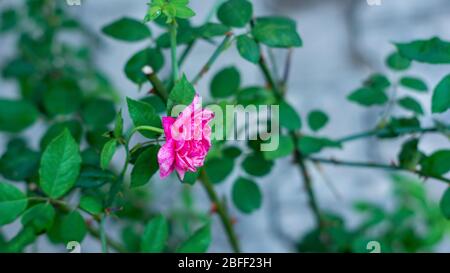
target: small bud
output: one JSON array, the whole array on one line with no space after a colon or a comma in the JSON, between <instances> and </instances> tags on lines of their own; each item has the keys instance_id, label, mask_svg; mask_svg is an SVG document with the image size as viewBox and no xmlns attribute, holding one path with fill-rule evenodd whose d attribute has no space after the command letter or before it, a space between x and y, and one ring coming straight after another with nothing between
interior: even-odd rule
<instances>
[{"instance_id":1,"label":"small bud","mask_svg":"<svg viewBox=\"0 0 450 273\"><path fill-rule=\"evenodd\" d=\"M153 74L154 71L153 71L152 67L147 65L148 66L144 66L142 70L143 73L147 75Z\"/></svg>"}]
</instances>

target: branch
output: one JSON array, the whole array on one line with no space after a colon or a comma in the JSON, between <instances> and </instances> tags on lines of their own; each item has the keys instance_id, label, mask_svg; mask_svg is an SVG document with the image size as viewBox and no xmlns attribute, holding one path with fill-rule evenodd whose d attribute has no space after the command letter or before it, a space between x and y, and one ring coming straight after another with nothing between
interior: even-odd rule
<instances>
[{"instance_id":1,"label":"branch","mask_svg":"<svg viewBox=\"0 0 450 273\"><path fill-rule=\"evenodd\" d=\"M235 253L240 253L239 242L235 233L231 219L226 210L223 203L219 200L218 196L214 189L214 188L207 175L206 171L203 168L200 172L200 176L199 179L206 191L210 200L215 207L223 225L232 248Z\"/></svg>"},{"instance_id":2,"label":"branch","mask_svg":"<svg viewBox=\"0 0 450 273\"><path fill-rule=\"evenodd\" d=\"M162 82L154 71L150 66L145 66L142 71L146 76L149 81L150 81L154 88L155 93L164 101L167 101L169 94L167 90Z\"/></svg>"},{"instance_id":3,"label":"branch","mask_svg":"<svg viewBox=\"0 0 450 273\"><path fill-rule=\"evenodd\" d=\"M214 52L213 54L192 81L192 85L196 85L199 81L209 70L217 59L228 47L230 43L233 33L229 32L230 33L227 33L224 39Z\"/></svg>"},{"instance_id":4,"label":"branch","mask_svg":"<svg viewBox=\"0 0 450 273\"><path fill-rule=\"evenodd\" d=\"M366 168L381 169L396 171L402 171L411 173L421 176L419 177L431 178L450 184L450 179L444 177L427 174L419 170L413 169L404 168L404 167L393 164L390 165L386 164L370 162L361 162L351 161L339 160L332 158L329 159L313 157L308 157L306 159L316 163L320 163L352 167Z\"/></svg>"}]
</instances>

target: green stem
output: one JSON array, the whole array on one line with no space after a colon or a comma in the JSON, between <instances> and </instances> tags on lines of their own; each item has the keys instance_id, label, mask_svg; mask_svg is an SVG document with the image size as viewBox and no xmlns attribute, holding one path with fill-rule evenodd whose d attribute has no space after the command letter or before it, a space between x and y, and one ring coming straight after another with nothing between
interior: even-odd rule
<instances>
[{"instance_id":1,"label":"green stem","mask_svg":"<svg viewBox=\"0 0 450 273\"><path fill-rule=\"evenodd\" d=\"M102 249L102 253L108 253L108 245L106 236L105 225L106 217L103 215L99 223L100 231L100 237Z\"/></svg>"},{"instance_id":2,"label":"green stem","mask_svg":"<svg viewBox=\"0 0 450 273\"><path fill-rule=\"evenodd\" d=\"M240 253L239 241L238 241L237 237L233 228L233 224L225 208L223 203L220 201L218 196L214 189L214 188L207 175L206 171L202 169L200 172L200 176L199 179L206 191L210 200L216 207L217 212L220 218L226 232L229 241L232 248L235 253Z\"/></svg>"},{"instance_id":3,"label":"green stem","mask_svg":"<svg viewBox=\"0 0 450 273\"><path fill-rule=\"evenodd\" d=\"M365 138L376 136L381 136L390 134L399 135L399 136L408 134L423 133L431 133L440 132L443 128L433 127L422 128L414 127L406 127L402 128L389 128L375 129L366 131L359 133L354 134L338 139L337 141L342 143L349 142ZM447 129L450 130L450 125L443 129Z\"/></svg>"},{"instance_id":4,"label":"green stem","mask_svg":"<svg viewBox=\"0 0 450 273\"><path fill-rule=\"evenodd\" d=\"M164 130L160 128L151 126L137 126L139 127L134 128L132 133L130 137L136 132L141 131L148 131L153 132L159 134L164 134Z\"/></svg>"},{"instance_id":5,"label":"green stem","mask_svg":"<svg viewBox=\"0 0 450 273\"><path fill-rule=\"evenodd\" d=\"M175 20L174 20L170 26L170 38L171 50L172 70L172 80L174 83L178 80L179 76L179 70L177 56L177 24Z\"/></svg>"},{"instance_id":6,"label":"green stem","mask_svg":"<svg viewBox=\"0 0 450 273\"><path fill-rule=\"evenodd\" d=\"M396 165L391 165L379 163L369 162L364 162L348 161L333 159L334 158L329 159L313 157L309 157L306 159L316 163L332 164L333 165L364 168L381 169L395 171L400 171L409 172L418 175L422 177L427 177L431 178L450 184L450 179L444 177L432 175L427 174L419 170L406 168Z\"/></svg>"},{"instance_id":7,"label":"green stem","mask_svg":"<svg viewBox=\"0 0 450 273\"><path fill-rule=\"evenodd\" d=\"M162 82L154 71L151 71L151 73L146 74L148 80L150 81L154 88L155 92L163 101L167 101L169 94L167 90Z\"/></svg>"},{"instance_id":8,"label":"green stem","mask_svg":"<svg viewBox=\"0 0 450 273\"><path fill-rule=\"evenodd\" d=\"M261 51L261 56L259 62L259 66L267 82L270 86L277 98L280 99L282 98L282 93L278 87L278 85L275 80L271 73L269 68L268 67L264 57Z\"/></svg>"},{"instance_id":9,"label":"green stem","mask_svg":"<svg viewBox=\"0 0 450 273\"><path fill-rule=\"evenodd\" d=\"M207 62L202 68L192 81L192 85L196 85L200 80L209 70L221 54L228 48L233 35L232 33L227 33L223 41L221 42Z\"/></svg>"}]
</instances>

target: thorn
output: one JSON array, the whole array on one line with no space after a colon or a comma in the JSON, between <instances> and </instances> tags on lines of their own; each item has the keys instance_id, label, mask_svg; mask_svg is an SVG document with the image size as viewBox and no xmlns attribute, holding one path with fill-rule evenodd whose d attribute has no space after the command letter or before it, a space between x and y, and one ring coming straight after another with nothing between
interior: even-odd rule
<instances>
[{"instance_id":1,"label":"thorn","mask_svg":"<svg viewBox=\"0 0 450 273\"><path fill-rule=\"evenodd\" d=\"M236 218L235 217L231 217L231 220L230 221L232 225L234 225L238 222Z\"/></svg>"},{"instance_id":2,"label":"thorn","mask_svg":"<svg viewBox=\"0 0 450 273\"><path fill-rule=\"evenodd\" d=\"M216 203L212 203L210 210L210 214L218 213L217 212L217 204Z\"/></svg>"}]
</instances>

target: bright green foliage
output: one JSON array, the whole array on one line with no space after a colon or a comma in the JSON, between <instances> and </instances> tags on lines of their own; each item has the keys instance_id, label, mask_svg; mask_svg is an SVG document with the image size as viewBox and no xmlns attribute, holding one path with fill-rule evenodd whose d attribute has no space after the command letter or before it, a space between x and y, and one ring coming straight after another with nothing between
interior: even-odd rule
<instances>
[{"instance_id":1,"label":"bright green foliage","mask_svg":"<svg viewBox=\"0 0 450 273\"><path fill-rule=\"evenodd\" d=\"M439 176L444 175L450 171L450 150L440 150L425 158L421 163L422 168L422 172L428 175L437 176Z\"/></svg>"},{"instance_id":2,"label":"bright green foliage","mask_svg":"<svg viewBox=\"0 0 450 273\"><path fill-rule=\"evenodd\" d=\"M420 103L415 99L409 96L407 96L398 100L398 104L405 109L413 112L419 115L423 115L424 113L423 109Z\"/></svg>"},{"instance_id":3,"label":"bright green foliage","mask_svg":"<svg viewBox=\"0 0 450 273\"><path fill-rule=\"evenodd\" d=\"M240 211L244 213L249 214L260 208L262 204L262 194L257 184L251 180L241 177L234 182L232 190L232 199L234 204Z\"/></svg>"},{"instance_id":4,"label":"bright green foliage","mask_svg":"<svg viewBox=\"0 0 450 273\"><path fill-rule=\"evenodd\" d=\"M217 15L218 19L224 24L231 27L235 27L239 28L243 27L247 25L251 19L253 12L253 7L250 1L244 0L228 0L221 5L218 10Z\"/></svg>"},{"instance_id":5,"label":"bright green foliage","mask_svg":"<svg viewBox=\"0 0 450 273\"><path fill-rule=\"evenodd\" d=\"M239 53L242 57L252 63L253 63L257 64L259 61L261 56L260 52L260 48L256 41L252 38L245 34L238 36L237 39L236 45Z\"/></svg>"},{"instance_id":6,"label":"bright green foliage","mask_svg":"<svg viewBox=\"0 0 450 273\"><path fill-rule=\"evenodd\" d=\"M318 131L325 127L329 120L328 116L323 112L319 110L315 110L315 111L310 112L308 116L308 123L310 128L314 131Z\"/></svg>"},{"instance_id":7,"label":"bright green foliage","mask_svg":"<svg viewBox=\"0 0 450 273\"><path fill-rule=\"evenodd\" d=\"M131 175L131 188L143 186L148 183L152 176L158 171L159 167L157 159L157 154L160 147L155 145L152 145L144 150L138 157L134 165Z\"/></svg>"},{"instance_id":8,"label":"bright green foliage","mask_svg":"<svg viewBox=\"0 0 450 273\"><path fill-rule=\"evenodd\" d=\"M388 98L384 91L380 90L381 89L363 87L354 91L347 97L350 101L355 102L363 106L369 106L382 105L388 102Z\"/></svg>"},{"instance_id":9,"label":"bright green foliage","mask_svg":"<svg viewBox=\"0 0 450 273\"><path fill-rule=\"evenodd\" d=\"M133 42L140 41L151 37L151 33L148 27L139 21L128 17L124 17L102 28L102 32L108 36L120 40L124 41Z\"/></svg>"},{"instance_id":10,"label":"bright green foliage","mask_svg":"<svg viewBox=\"0 0 450 273\"><path fill-rule=\"evenodd\" d=\"M159 253L163 251L166 245L168 239L169 233L169 229L167 221L161 214L151 219L145 228L140 245L141 251L145 253Z\"/></svg>"},{"instance_id":11,"label":"bright green foliage","mask_svg":"<svg viewBox=\"0 0 450 273\"><path fill-rule=\"evenodd\" d=\"M144 20L146 22L154 20L163 15L167 18L166 23L171 23L176 19L174 18L187 19L192 17L196 14L188 6L190 0L151 0L147 14Z\"/></svg>"},{"instance_id":12,"label":"bright green foliage","mask_svg":"<svg viewBox=\"0 0 450 273\"><path fill-rule=\"evenodd\" d=\"M296 29L296 22L288 18L280 17L260 17L255 20L255 25L252 30L252 33L256 40L270 47L282 48L299 47L303 44L301 39Z\"/></svg>"},{"instance_id":13,"label":"bright green foliage","mask_svg":"<svg viewBox=\"0 0 450 273\"><path fill-rule=\"evenodd\" d=\"M55 216L55 210L52 205L48 204L38 204L26 210L22 217L21 221L23 226L29 226L33 228L37 234L49 230L53 224Z\"/></svg>"},{"instance_id":14,"label":"bright green foliage","mask_svg":"<svg viewBox=\"0 0 450 273\"><path fill-rule=\"evenodd\" d=\"M66 215L61 218L60 224L57 228L58 234L63 242L66 243L72 241L82 242L86 235L87 231L86 223L81 215L78 211L73 211Z\"/></svg>"},{"instance_id":15,"label":"bright green foliage","mask_svg":"<svg viewBox=\"0 0 450 273\"><path fill-rule=\"evenodd\" d=\"M113 157L116 151L117 143L118 142L114 139L110 140L104 145L104 146L101 153L100 164L102 169L108 169L108 168Z\"/></svg>"},{"instance_id":16,"label":"bright green foliage","mask_svg":"<svg viewBox=\"0 0 450 273\"><path fill-rule=\"evenodd\" d=\"M211 242L211 225L212 224L208 223L199 229L190 237L180 245L176 252L179 253L203 253L207 251Z\"/></svg>"},{"instance_id":17,"label":"bright green foliage","mask_svg":"<svg viewBox=\"0 0 450 273\"><path fill-rule=\"evenodd\" d=\"M98 198L93 196L87 195L81 197L79 207L83 210L93 215L99 215L103 210L103 205L100 199Z\"/></svg>"},{"instance_id":18,"label":"bright green foliage","mask_svg":"<svg viewBox=\"0 0 450 273\"><path fill-rule=\"evenodd\" d=\"M17 133L27 128L33 124L37 120L38 116L38 111L33 105L28 102L24 101L14 100L0 99L0 131L8 132L13 133Z\"/></svg>"},{"instance_id":19,"label":"bright green foliage","mask_svg":"<svg viewBox=\"0 0 450 273\"><path fill-rule=\"evenodd\" d=\"M194 88L184 75L183 76L176 84L170 93L169 98L167 104L167 109L169 114L171 114L172 108L177 105L182 105L187 106L191 104L193 100L195 95L195 91Z\"/></svg>"},{"instance_id":20,"label":"bright green foliage","mask_svg":"<svg viewBox=\"0 0 450 273\"><path fill-rule=\"evenodd\" d=\"M406 70L411 67L411 62L409 59L405 58L397 52L395 52L388 56L388 57L386 61L387 66L393 70L398 71L402 71Z\"/></svg>"},{"instance_id":21,"label":"bright green foliage","mask_svg":"<svg viewBox=\"0 0 450 273\"><path fill-rule=\"evenodd\" d=\"M285 101L281 101L279 106L280 124L280 126L290 130L297 130L301 128L302 124L301 119L299 115L293 107Z\"/></svg>"},{"instance_id":22,"label":"bright green foliage","mask_svg":"<svg viewBox=\"0 0 450 273\"><path fill-rule=\"evenodd\" d=\"M432 112L435 113L442 113L447 111L450 107L450 75L445 76L442 80L437 86L434 91L432 99Z\"/></svg>"},{"instance_id":23,"label":"bright green foliage","mask_svg":"<svg viewBox=\"0 0 450 273\"><path fill-rule=\"evenodd\" d=\"M238 90L240 86L241 80L240 73L236 67L227 67L216 74L211 83L211 93L214 98L224 98L229 97L235 94Z\"/></svg>"},{"instance_id":24,"label":"bright green foliage","mask_svg":"<svg viewBox=\"0 0 450 273\"><path fill-rule=\"evenodd\" d=\"M0 182L0 226L2 226L11 223L26 209L27 205L27 199L25 195L19 189L4 182Z\"/></svg>"},{"instance_id":25,"label":"bright green foliage","mask_svg":"<svg viewBox=\"0 0 450 273\"><path fill-rule=\"evenodd\" d=\"M209 39L215 37L224 35L230 31L229 27L222 24L216 23L207 23L197 29L198 33L201 37L205 39Z\"/></svg>"},{"instance_id":26,"label":"bright green foliage","mask_svg":"<svg viewBox=\"0 0 450 273\"><path fill-rule=\"evenodd\" d=\"M78 145L71 135L69 131L65 130L62 134L53 140L47 147L42 156L39 172L40 178L40 185L43 191L51 198L59 198L68 192L74 185L79 174L81 162L81 158Z\"/></svg>"},{"instance_id":27,"label":"bright green foliage","mask_svg":"<svg viewBox=\"0 0 450 273\"><path fill-rule=\"evenodd\" d=\"M402 86L415 91L420 92L426 92L428 91L428 87L426 83L422 80L416 77L405 76L400 79L400 83Z\"/></svg>"},{"instance_id":28,"label":"bright green foliage","mask_svg":"<svg viewBox=\"0 0 450 273\"><path fill-rule=\"evenodd\" d=\"M419 40L408 43L397 43L396 46L400 54L404 57L414 61L431 64L450 64L450 42L445 41L436 37L428 40Z\"/></svg>"},{"instance_id":29,"label":"bright green foliage","mask_svg":"<svg viewBox=\"0 0 450 273\"><path fill-rule=\"evenodd\" d=\"M140 101L133 100L127 97L128 110L135 127L144 126L152 126L158 128L162 128L160 117L156 113L154 109L150 104ZM154 132L144 131L140 131L141 134L148 138L153 138L159 135Z\"/></svg>"}]
</instances>

